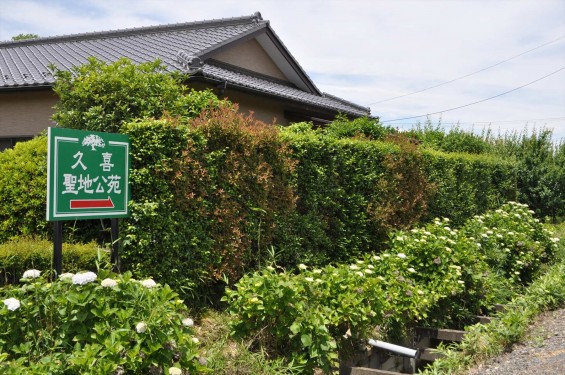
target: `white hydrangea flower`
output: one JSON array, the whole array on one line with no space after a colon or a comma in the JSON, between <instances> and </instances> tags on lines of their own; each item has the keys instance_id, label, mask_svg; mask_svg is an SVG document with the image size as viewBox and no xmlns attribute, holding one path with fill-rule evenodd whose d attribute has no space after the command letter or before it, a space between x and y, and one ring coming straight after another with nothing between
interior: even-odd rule
<instances>
[{"instance_id":1,"label":"white hydrangea flower","mask_svg":"<svg viewBox=\"0 0 565 375\"><path fill-rule=\"evenodd\" d=\"M41 271L34 269L29 269L31 270L26 270L23 275L22 278L27 279L32 279L40 277Z\"/></svg>"},{"instance_id":2,"label":"white hydrangea flower","mask_svg":"<svg viewBox=\"0 0 565 375\"><path fill-rule=\"evenodd\" d=\"M189 327L193 327L194 325L194 321L190 318L186 318L182 320L183 327L184 326Z\"/></svg>"},{"instance_id":3,"label":"white hydrangea flower","mask_svg":"<svg viewBox=\"0 0 565 375\"><path fill-rule=\"evenodd\" d=\"M298 268L301 270L306 270L307 268L307 266L306 265L301 263L301 264L298 265Z\"/></svg>"},{"instance_id":4,"label":"white hydrangea flower","mask_svg":"<svg viewBox=\"0 0 565 375\"><path fill-rule=\"evenodd\" d=\"M397 256L402 259L405 259L406 257L407 256L403 253L398 253Z\"/></svg>"},{"instance_id":5,"label":"white hydrangea flower","mask_svg":"<svg viewBox=\"0 0 565 375\"><path fill-rule=\"evenodd\" d=\"M192 340L192 342L198 344L199 343L199 339L195 337L193 337Z\"/></svg>"},{"instance_id":6,"label":"white hydrangea flower","mask_svg":"<svg viewBox=\"0 0 565 375\"><path fill-rule=\"evenodd\" d=\"M375 255L372 257L374 261L375 259L376 261L381 260L380 256L376 255Z\"/></svg>"},{"instance_id":7,"label":"white hydrangea flower","mask_svg":"<svg viewBox=\"0 0 565 375\"><path fill-rule=\"evenodd\" d=\"M14 298L10 298L3 300L3 302L8 310L13 311L17 310L20 306L20 302L18 299Z\"/></svg>"},{"instance_id":8,"label":"white hydrangea flower","mask_svg":"<svg viewBox=\"0 0 565 375\"><path fill-rule=\"evenodd\" d=\"M305 280L309 282L313 282L315 280L311 277L305 277Z\"/></svg>"},{"instance_id":9,"label":"white hydrangea flower","mask_svg":"<svg viewBox=\"0 0 565 375\"><path fill-rule=\"evenodd\" d=\"M146 279L142 281L141 282L142 286L149 289L153 288L158 284L152 279Z\"/></svg>"},{"instance_id":10,"label":"white hydrangea flower","mask_svg":"<svg viewBox=\"0 0 565 375\"><path fill-rule=\"evenodd\" d=\"M70 273L66 272L68 273L62 273L59 277L60 280L65 281L72 280L72 278L74 275L74 273Z\"/></svg>"},{"instance_id":11,"label":"white hydrangea flower","mask_svg":"<svg viewBox=\"0 0 565 375\"><path fill-rule=\"evenodd\" d=\"M560 238L551 238L551 241L554 243L556 243L560 241Z\"/></svg>"},{"instance_id":12,"label":"white hydrangea flower","mask_svg":"<svg viewBox=\"0 0 565 375\"><path fill-rule=\"evenodd\" d=\"M113 279L109 278L105 278L101 283L101 286L107 288L114 288L116 285L117 287L117 281Z\"/></svg>"},{"instance_id":13,"label":"white hydrangea flower","mask_svg":"<svg viewBox=\"0 0 565 375\"><path fill-rule=\"evenodd\" d=\"M415 273L417 271L413 268L411 267L407 269L409 270L408 271L412 273Z\"/></svg>"},{"instance_id":14,"label":"white hydrangea flower","mask_svg":"<svg viewBox=\"0 0 565 375\"><path fill-rule=\"evenodd\" d=\"M180 375L182 374L182 370L179 368L174 366L169 368L169 374L172 375Z\"/></svg>"},{"instance_id":15,"label":"white hydrangea flower","mask_svg":"<svg viewBox=\"0 0 565 375\"><path fill-rule=\"evenodd\" d=\"M366 269L363 271L367 274L371 274L374 272L370 269Z\"/></svg>"},{"instance_id":16,"label":"white hydrangea flower","mask_svg":"<svg viewBox=\"0 0 565 375\"><path fill-rule=\"evenodd\" d=\"M73 284L78 285L84 285L92 282L96 280L97 276L94 272L88 271L89 272L78 273L73 276L72 279Z\"/></svg>"},{"instance_id":17,"label":"white hydrangea flower","mask_svg":"<svg viewBox=\"0 0 565 375\"><path fill-rule=\"evenodd\" d=\"M351 266L350 264L350 269L353 270L358 270L359 268L357 265L353 264Z\"/></svg>"},{"instance_id":18,"label":"white hydrangea flower","mask_svg":"<svg viewBox=\"0 0 565 375\"><path fill-rule=\"evenodd\" d=\"M137 333L142 333L146 332L147 328L147 326L145 322L140 322L138 323L137 323L135 328Z\"/></svg>"},{"instance_id":19,"label":"white hydrangea flower","mask_svg":"<svg viewBox=\"0 0 565 375\"><path fill-rule=\"evenodd\" d=\"M357 271L356 274L357 275L361 277L365 276L364 275L363 272L359 271Z\"/></svg>"},{"instance_id":20,"label":"white hydrangea flower","mask_svg":"<svg viewBox=\"0 0 565 375\"><path fill-rule=\"evenodd\" d=\"M314 272L313 273L317 274L321 274L323 271L320 269L316 269L312 271Z\"/></svg>"}]
</instances>

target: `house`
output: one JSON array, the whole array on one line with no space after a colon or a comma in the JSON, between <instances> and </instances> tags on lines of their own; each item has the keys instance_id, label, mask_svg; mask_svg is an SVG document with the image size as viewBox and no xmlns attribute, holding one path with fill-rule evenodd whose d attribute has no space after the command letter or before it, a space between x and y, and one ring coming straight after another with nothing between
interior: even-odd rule
<instances>
[{"instance_id":1,"label":"house","mask_svg":"<svg viewBox=\"0 0 565 375\"><path fill-rule=\"evenodd\" d=\"M126 57L137 63L160 59L168 71L178 71L190 74L187 85L196 89L211 89L220 97L226 97L239 104L241 111L246 113L251 110L257 118L269 123L275 119L280 124L307 120L319 124L328 123L340 112L352 118L370 115L370 109L321 92L312 81L275 33L266 20L258 12L250 16L136 28L112 31L50 37L0 43L0 150L12 146L15 142L30 138L53 124L50 118L58 98L52 89L55 80L48 67L51 63L63 70L84 64L91 55L105 62L112 62L122 57Z\"/></svg>"}]
</instances>

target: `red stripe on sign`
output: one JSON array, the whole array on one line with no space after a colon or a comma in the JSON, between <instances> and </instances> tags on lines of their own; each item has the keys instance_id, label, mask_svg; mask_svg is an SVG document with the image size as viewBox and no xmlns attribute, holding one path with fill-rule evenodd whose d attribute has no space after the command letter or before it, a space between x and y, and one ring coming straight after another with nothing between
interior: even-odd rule
<instances>
[{"instance_id":1,"label":"red stripe on sign","mask_svg":"<svg viewBox=\"0 0 565 375\"><path fill-rule=\"evenodd\" d=\"M104 208L114 208L114 204L109 196L107 199L79 199L70 201L70 209Z\"/></svg>"}]
</instances>

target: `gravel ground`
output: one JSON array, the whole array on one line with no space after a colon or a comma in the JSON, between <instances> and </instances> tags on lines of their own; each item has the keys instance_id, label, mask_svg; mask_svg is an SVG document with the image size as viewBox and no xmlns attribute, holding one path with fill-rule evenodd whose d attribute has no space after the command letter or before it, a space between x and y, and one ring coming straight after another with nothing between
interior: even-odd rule
<instances>
[{"instance_id":1,"label":"gravel ground","mask_svg":"<svg viewBox=\"0 0 565 375\"><path fill-rule=\"evenodd\" d=\"M469 371L467 375L554 375L565 374L565 308L542 314L530 328L523 343L515 344L511 351L493 359Z\"/></svg>"}]
</instances>

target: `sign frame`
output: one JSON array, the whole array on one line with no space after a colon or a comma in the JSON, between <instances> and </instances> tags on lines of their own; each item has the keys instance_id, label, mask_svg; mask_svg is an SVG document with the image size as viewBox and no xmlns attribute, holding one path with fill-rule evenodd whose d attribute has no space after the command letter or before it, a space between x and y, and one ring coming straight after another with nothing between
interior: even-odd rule
<instances>
[{"instance_id":1,"label":"sign frame","mask_svg":"<svg viewBox=\"0 0 565 375\"><path fill-rule=\"evenodd\" d=\"M47 201L46 220L51 221L79 220L128 217L130 194L129 178L130 160L129 154L131 147L129 136L124 134L108 133L53 127L48 127ZM93 164L92 159L98 160ZM86 161L82 162L83 156Z\"/></svg>"}]
</instances>

